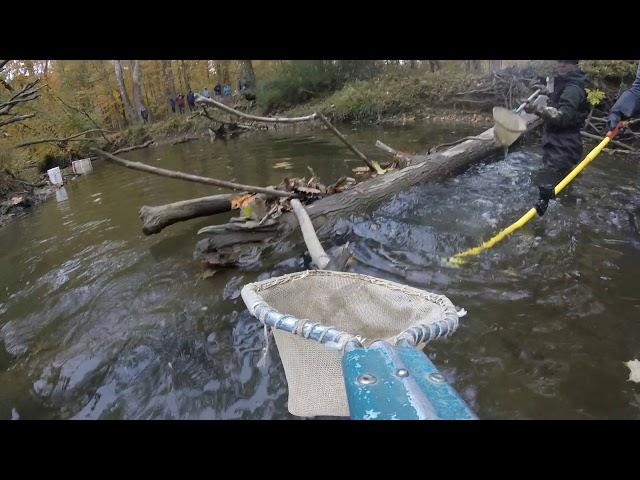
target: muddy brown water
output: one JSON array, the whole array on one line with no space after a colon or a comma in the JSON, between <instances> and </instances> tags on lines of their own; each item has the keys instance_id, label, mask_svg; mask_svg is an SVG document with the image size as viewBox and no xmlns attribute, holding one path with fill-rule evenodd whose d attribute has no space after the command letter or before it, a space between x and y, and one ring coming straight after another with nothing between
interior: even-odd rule
<instances>
[{"instance_id":1,"label":"muddy brown water","mask_svg":"<svg viewBox=\"0 0 640 480\"><path fill-rule=\"evenodd\" d=\"M283 246L246 269L221 271L206 280L193 256L198 228L227 220L229 214L174 225L157 235L144 237L137 214L139 207L218 193L216 188L152 176L97 161L93 172L66 185L65 191L0 230L0 418L47 419L288 419L286 379L273 341L264 367L257 366L264 345L262 327L246 311L239 292L244 283L302 269L308 260L300 247ZM534 148L502 155L444 183L415 186L370 211L358 213L337 223L328 250L350 240L356 258L350 269L441 293L469 312L454 336L428 346L425 351L482 419L640 419L640 385L630 382L625 362L640 357L640 237L637 230L640 201L638 160L602 155L580 176L566 196L551 205L545 216L462 268L449 267L441 260L476 243L517 219L536 199L535 177L540 167L540 152ZM277 184L283 176L308 176L307 165L328 183L361 164L328 133L286 131L220 143L202 141L130 152L125 157L159 166L251 184ZM483 130L479 128L420 123L411 127L343 129L367 155L383 158L372 145L377 138L395 147L415 152Z\"/></svg>"}]
</instances>

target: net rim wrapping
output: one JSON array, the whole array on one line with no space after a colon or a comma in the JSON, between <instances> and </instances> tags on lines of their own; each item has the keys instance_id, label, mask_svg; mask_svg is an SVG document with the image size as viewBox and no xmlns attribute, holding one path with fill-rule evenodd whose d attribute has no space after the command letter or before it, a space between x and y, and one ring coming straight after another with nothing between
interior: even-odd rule
<instances>
[{"instance_id":1,"label":"net rim wrapping","mask_svg":"<svg viewBox=\"0 0 640 480\"><path fill-rule=\"evenodd\" d=\"M278 330L282 330L320 343L330 348L343 350L348 343L358 347L363 347L362 339L358 336L335 328L280 312L269 305L259 293L285 283L303 279L310 276L324 276L349 278L356 281L374 284L437 304L442 310L442 318L437 321L415 325L399 333L395 338L395 343L414 347L428 343L438 338L450 336L459 327L459 314L452 302L445 296L359 273L343 272L324 270L306 270L247 284L242 288L241 295L250 313L264 325Z\"/></svg>"}]
</instances>

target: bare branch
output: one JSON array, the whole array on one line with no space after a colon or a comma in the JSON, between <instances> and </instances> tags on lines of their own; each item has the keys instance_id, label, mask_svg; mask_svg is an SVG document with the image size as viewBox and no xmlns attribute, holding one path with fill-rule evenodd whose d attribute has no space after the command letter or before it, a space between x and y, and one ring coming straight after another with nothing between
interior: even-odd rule
<instances>
[{"instance_id":1,"label":"bare branch","mask_svg":"<svg viewBox=\"0 0 640 480\"><path fill-rule=\"evenodd\" d=\"M357 149L354 145L349 142L343 134L336 129L322 113L316 112L315 114L328 129L336 136L359 158L368 166L370 170L382 175L384 171L376 161L369 160L366 156Z\"/></svg>"},{"instance_id":2,"label":"bare branch","mask_svg":"<svg viewBox=\"0 0 640 480\"><path fill-rule=\"evenodd\" d=\"M103 129L97 128L99 129L92 129L85 131L63 138L59 138L36 140L27 142L16 145L15 148L20 148L32 145L40 144L45 143L63 143L74 140L77 141L83 141L88 139L78 139L78 137L88 134L88 133L109 131Z\"/></svg>"},{"instance_id":3,"label":"bare branch","mask_svg":"<svg viewBox=\"0 0 640 480\"><path fill-rule=\"evenodd\" d=\"M631 147L619 141L613 140L611 140L610 143L626 150L633 151L635 150ZM602 137L595 135L582 131L580 133L583 137L597 140L601 141Z\"/></svg>"},{"instance_id":4,"label":"bare branch","mask_svg":"<svg viewBox=\"0 0 640 480\"><path fill-rule=\"evenodd\" d=\"M290 197L291 193L280 190L239 184L191 174L159 168L139 162L129 161L118 157L102 150L96 148L92 148L93 151L103 156L108 160L112 162L129 168L172 178L185 180L237 190L245 192L260 193L281 197Z\"/></svg>"},{"instance_id":5,"label":"bare branch","mask_svg":"<svg viewBox=\"0 0 640 480\"><path fill-rule=\"evenodd\" d=\"M295 123L313 120L317 118L317 113L302 117L261 117L248 114L235 109L209 98L204 97L198 94L195 94L195 103L211 105L234 115L252 120L271 123Z\"/></svg>"},{"instance_id":6,"label":"bare branch","mask_svg":"<svg viewBox=\"0 0 640 480\"><path fill-rule=\"evenodd\" d=\"M88 118L91 123L95 126L98 131L101 131L102 129L94 119L84 110L78 107L75 107L67 103L61 98L55 94L53 92L49 87L48 89L50 94L68 108L82 114ZM105 135L101 132L104 139L108 142L108 140Z\"/></svg>"},{"instance_id":7,"label":"bare branch","mask_svg":"<svg viewBox=\"0 0 640 480\"><path fill-rule=\"evenodd\" d=\"M2 84L6 90L11 91L13 91L13 89L6 81L1 78L0 79L0 84Z\"/></svg>"},{"instance_id":8,"label":"bare branch","mask_svg":"<svg viewBox=\"0 0 640 480\"><path fill-rule=\"evenodd\" d=\"M0 115L10 115L10 111L18 104L34 100L40 96L36 92L45 86L36 87L38 80L27 84L18 92L7 101L3 102L0 102ZM0 121L0 126L6 125L33 117L36 114L27 114L23 115L15 115L7 119Z\"/></svg>"},{"instance_id":9,"label":"bare branch","mask_svg":"<svg viewBox=\"0 0 640 480\"><path fill-rule=\"evenodd\" d=\"M12 117L5 120L0 121L0 127L6 125L16 122L31 118L35 116L35 114L26 114L24 115L17 115Z\"/></svg>"}]
</instances>

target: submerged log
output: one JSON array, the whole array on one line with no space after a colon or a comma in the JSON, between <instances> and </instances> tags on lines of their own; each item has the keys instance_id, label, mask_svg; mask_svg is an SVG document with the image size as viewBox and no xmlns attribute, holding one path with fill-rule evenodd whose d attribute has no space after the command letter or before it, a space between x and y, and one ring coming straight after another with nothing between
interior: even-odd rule
<instances>
[{"instance_id":1,"label":"submerged log","mask_svg":"<svg viewBox=\"0 0 640 480\"><path fill-rule=\"evenodd\" d=\"M232 223L203 228L197 233L205 233L209 234L206 238L197 242L194 257L202 261L210 267L216 268L221 267L232 267L249 265L259 260L264 248L278 236L278 226L273 222L267 225L256 222L247 222L248 225Z\"/></svg>"}]
</instances>

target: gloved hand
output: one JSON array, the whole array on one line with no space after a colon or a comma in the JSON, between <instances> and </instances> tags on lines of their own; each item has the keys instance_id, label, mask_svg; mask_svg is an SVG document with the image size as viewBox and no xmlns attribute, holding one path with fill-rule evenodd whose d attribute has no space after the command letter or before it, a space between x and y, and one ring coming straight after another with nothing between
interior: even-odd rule
<instances>
[{"instance_id":1,"label":"gloved hand","mask_svg":"<svg viewBox=\"0 0 640 480\"><path fill-rule=\"evenodd\" d=\"M539 95L536 99L528 103L524 108L525 112L530 113L536 114L540 115L542 110L545 108L550 98L544 95Z\"/></svg>"},{"instance_id":2,"label":"gloved hand","mask_svg":"<svg viewBox=\"0 0 640 480\"><path fill-rule=\"evenodd\" d=\"M613 112L611 112L608 117L607 120L607 127L609 131L613 130L617 126L621 119L621 118L620 114Z\"/></svg>"},{"instance_id":3,"label":"gloved hand","mask_svg":"<svg viewBox=\"0 0 640 480\"><path fill-rule=\"evenodd\" d=\"M548 207L549 200L556 198L555 191L555 187L551 186L539 186L539 199L534 206L539 216L543 216L546 211Z\"/></svg>"},{"instance_id":4,"label":"gloved hand","mask_svg":"<svg viewBox=\"0 0 640 480\"><path fill-rule=\"evenodd\" d=\"M561 112L557 109L553 107L546 107L546 106L539 110L540 117L541 116L546 119L550 119L554 120L558 118L560 116Z\"/></svg>"}]
</instances>

